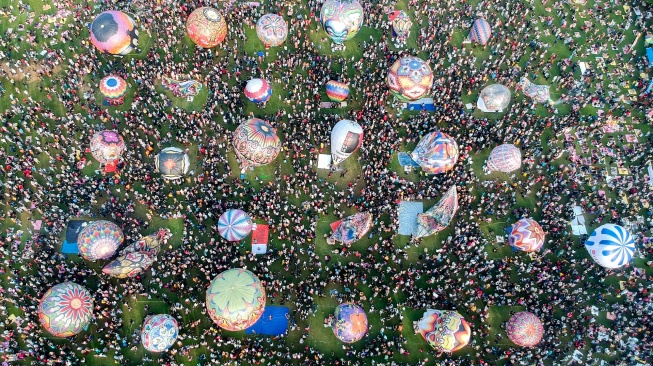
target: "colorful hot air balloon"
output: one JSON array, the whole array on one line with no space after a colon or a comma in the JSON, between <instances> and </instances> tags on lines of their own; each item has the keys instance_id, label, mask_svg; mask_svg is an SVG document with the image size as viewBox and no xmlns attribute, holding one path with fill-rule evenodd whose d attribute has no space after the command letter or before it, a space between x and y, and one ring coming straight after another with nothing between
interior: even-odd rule
<instances>
[{"instance_id":1,"label":"colorful hot air balloon","mask_svg":"<svg viewBox=\"0 0 653 366\"><path fill-rule=\"evenodd\" d=\"M121 256L122 255L133 252L147 252L151 253L155 255L160 251L162 244L163 246L172 235L170 229L164 228L160 228L155 232L146 236L143 236L138 240L127 246L120 251Z\"/></svg>"},{"instance_id":2,"label":"colorful hot air balloon","mask_svg":"<svg viewBox=\"0 0 653 366\"><path fill-rule=\"evenodd\" d=\"M510 89L503 85L499 84L493 84L487 86L481 90L477 103L477 107L484 112L500 112L506 109L510 103L511 95Z\"/></svg>"},{"instance_id":3,"label":"colorful hot air balloon","mask_svg":"<svg viewBox=\"0 0 653 366\"><path fill-rule=\"evenodd\" d=\"M78 236L77 242L80 255L84 258L92 261L108 259L113 256L118 248L124 240L124 236L122 231L119 226L112 222L103 220L99 220L90 223L83 227Z\"/></svg>"},{"instance_id":4,"label":"colorful hot air balloon","mask_svg":"<svg viewBox=\"0 0 653 366\"><path fill-rule=\"evenodd\" d=\"M353 38L361 28L364 18L364 9L357 0L326 0L321 8L320 19L322 25L333 42L337 44L343 44L345 41Z\"/></svg>"},{"instance_id":5,"label":"colorful hot air balloon","mask_svg":"<svg viewBox=\"0 0 653 366\"><path fill-rule=\"evenodd\" d=\"M123 12L114 10L110 10L101 13L94 19L90 26L91 43L101 52L116 55L124 56L132 52L138 44L138 31L137 26L133 19Z\"/></svg>"},{"instance_id":6,"label":"colorful hot air balloon","mask_svg":"<svg viewBox=\"0 0 653 366\"><path fill-rule=\"evenodd\" d=\"M156 257L154 252L130 252L121 255L113 261L106 265L102 270L102 272L113 277L122 278L133 277L150 268L155 260Z\"/></svg>"},{"instance_id":7,"label":"colorful hot air balloon","mask_svg":"<svg viewBox=\"0 0 653 366\"><path fill-rule=\"evenodd\" d=\"M471 337L471 328L467 321L457 311L439 310L428 309L418 323L417 330L432 347L437 351L451 353L459 350L466 346L469 342Z\"/></svg>"},{"instance_id":8,"label":"colorful hot air balloon","mask_svg":"<svg viewBox=\"0 0 653 366\"><path fill-rule=\"evenodd\" d=\"M178 336L179 329L177 320L168 314L159 314L157 315L148 316L145 320L142 328L141 337L142 344L146 350L156 353L164 352L170 348L174 343Z\"/></svg>"},{"instance_id":9,"label":"colorful hot air balloon","mask_svg":"<svg viewBox=\"0 0 653 366\"><path fill-rule=\"evenodd\" d=\"M350 92L349 86L347 84L333 80L327 81L326 88L327 95L333 102L341 102L345 100L348 96Z\"/></svg>"},{"instance_id":10,"label":"colorful hot air balloon","mask_svg":"<svg viewBox=\"0 0 653 366\"><path fill-rule=\"evenodd\" d=\"M457 143L449 136L439 131L429 133L422 138L411 154L412 160L421 166L423 171L430 174L439 174L452 170L458 159L459 153Z\"/></svg>"},{"instance_id":11,"label":"colorful hot air balloon","mask_svg":"<svg viewBox=\"0 0 653 366\"><path fill-rule=\"evenodd\" d=\"M275 160L279 153L281 148L281 142L276 133L276 129L271 126L268 122L257 118L253 118L239 125L236 129L233 136L233 146L243 168L251 167L256 167L268 164Z\"/></svg>"},{"instance_id":12,"label":"colorful hot air balloon","mask_svg":"<svg viewBox=\"0 0 653 366\"><path fill-rule=\"evenodd\" d=\"M367 331L368 327L368 320L363 308L353 303L345 303L339 305L334 312L333 331L337 338L344 343L353 343L358 341L363 338Z\"/></svg>"},{"instance_id":13,"label":"colorful hot air balloon","mask_svg":"<svg viewBox=\"0 0 653 366\"><path fill-rule=\"evenodd\" d=\"M347 217L341 221L327 241L331 244L338 241L348 246L360 239L369 231L373 223L373 215L367 212L360 212Z\"/></svg>"},{"instance_id":14,"label":"colorful hot air balloon","mask_svg":"<svg viewBox=\"0 0 653 366\"><path fill-rule=\"evenodd\" d=\"M534 220L530 218L524 218L519 220L513 225L509 238L509 242L511 246L522 251L529 252L539 251L542 246L543 246L545 238L545 233L539 224Z\"/></svg>"},{"instance_id":15,"label":"colorful hot air balloon","mask_svg":"<svg viewBox=\"0 0 653 366\"><path fill-rule=\"evenodd\" d=\"M470 40L485 46L491 37L492 33L491 28L489 24L484 18L479 18L474 21L470 31L469 36Z\"/></svg>"},{"instance_id":16,"label":"colorful hot air balloon","mask_svg":"<svg viewBox=\"0 0 653 366\"><path fill-rule=\"evenodd\" d=\"M457 193L456 186L451 186L438 203L426 212L417 214L417 228L414 237L417 238L428 236L443 230L448 226L458 209Z\"/></svg>"},{"instance_id":17,"label":"colorful hot air balloon","mask_svg":"<svg viewBox=\"0 0 653 366\"><path fill-rule=\"evenodd\" d=\"M212 48L223 42L227 34L227 25L224 17L217 9L210 7L200 7L192 12L188 18L186 25L187 32L191 40L200 47L205 48Z\"/></svg>"},{"instance_id":18,"label":"colorful hot air balloon","mask_svg":"<svg viewBox=\"0 0 653 366\"><path fill-rule=\"evenodd\" d=\"M272 88L270 84L264 79L259 78L255 78L248 81L245 88L244 93L247 99L255 103L262 103L267 102L271 98L272 94Z\"/></svg>"},{"instance_id":19,"label":"colorful hot air balloon","mask_svg":"<svg viewBox=\"0 0 653 366\"><path fill-rule=\"evenodd\" d=\"M221 273L213 279L207 291L206 298L206 304L209 315L214 322L221 328L232 331L238 331L243 330L253 325L260 317L264 311L266 299L265 289L257 277L251 272L241 268L227 270Z\"/></svg>"},{"instance_id":20,"label":"colorful hot air balloon","mask_svg":"<svg viewBox=\"0 0 653 366\"><path fill-rule=\"evenodd\" d=\"M256 25L256 31L259 38L266 47L281 45L286 39L288 35L288 26L285 20L280 16L276 14L264 14L258 21Z\"/></svg>"},{"instance_id":21,"label":"colorful hot air balloon","mask_svg":"<svg viewBox=\"0 0 653 366\"><path fill-rule=\"evenodd\" d=\"M412 22L409 16L403 10L399 10L396 15L392 21L393 31L394 36L400 39L404 40L410 36L410 30L412 26Z\"/></svg>"},{"instance_id":22,"label":"colorful hot air balloon","mask_svg":"<svg viewBox=\"0 0 653 366\"><path fill-rule=\"evenodd\" d=\"M54 286L47 291L40 300L38 311L39 321L48 332L57 337L70 337L80 332L87 327L92 317L93 305L93 299L87 289L73 282L65 282Z\"/></svg>"},{"instance_id":23,"label":"colorful hot air balloon","mask_svg":"<svg viewBox=\"0 0 653 366\"><path fill-rule=\"evenodd\" d=\"M96 132L91 139L90 146L91 154L96 160L102 164L106 164L120 159L122 154L125 150L125 144L121 135L114 131L105 130L105 131Z\"/></svg>"},{"instance_id":24,"label":"colorful hot air balloon","mask_svg":"<svg viewBox=\"0 0 653 366\"><path fill-rule=\"evenodd\" d=\"M190 168L190 160L188 155L184 153L184 151L176 147L166 147L155 157L155 164L157 172L160 172L162 176L165 180L173 180L182 178L183 176L187 174Z\"/></svg>"},{"instance_id":25,"label":"colorful hot air balloon","mask_svg":"<svg viewBox=\"0 0 653 366\"><path fill-rule=\"evenodd\" d=\"M426 62L419 58L410 56L399 59L390 67L387 80L388 84L390 90L397 99L404 101L413 101L421 98L429 92L433 82L433 73L430 67Z\"/></svg>"},{"instance_id":26,"label":"colorful hot air balloon","mask_svg":"<svg viewBox=\"0 0 653 366\"><path fill-rule=\"evenodd\" d=\"M124 79L119 76L115 75L108 75L100 81L99 89L101 94L104 98L104 103L111 105L119 105L123 104L125 95L127 91L127 83Z\"/></svg>"},{"instance_id":27,"label":"colorful hot air balloon","mask_svg":"<svg viewBox=\"0 0 653 366\"><path fill-rule=\"evenodd\" d=\"M221 236L228 241L239 241L245 238L251 232L253 224L249 215L240 209L229 209L220 216L218 223L218 229Z\"/></svg>"},{"instance_id":28,"label":"colorful hot air balloon","mask_svg":"<svg viewBox=\"0 0 653 366\"><path fill-rule=\"evenodd\" d=\"M604 224L592 232L585 244L585 247L596 263L606 268L613 269L621 267L631 262L635 249L635 243L634 239L628 231L621 226L613 224Z\"/></svg>"},{"instance_id":29,"label":"colorful hot air balloon","mask_svg":"<svg viewBox=\"0 0 653 366\"><path fill-rule=\"evenodd\" d=\"M331 153L333 164L339 164L357 150L358 150L362 143L363 139L363 129L357 122L349 120L341 120L333 127L331 135Z\"/></svg>"},{"instance_id":30,"label":"colorful hot air balloon","mask_svg":"<svg viewBox=\"0 0 653 366\"><path fill-rule=\"evenodd\" d=\"M498 146L493 149L488 158L487 163L488 168L492 171L496 171L508 173L518 169L521 167L521 150L512 144L504 144Z\"/></svg>"},{"instance_id":31,"label":"colorful hot air balloon","mask_svg":"<svg viewBox=\"0 0 653 366\"><path fill-rule=\"evenodd\" d=\"M544 332L543 326L539 318L535 315L529 312L524 311L516 313L511 317L506 326L506 330L509 338L512 342L519 346L526 347L532 347L538 344L542 339Z\"/></svg>"}]
</instances>

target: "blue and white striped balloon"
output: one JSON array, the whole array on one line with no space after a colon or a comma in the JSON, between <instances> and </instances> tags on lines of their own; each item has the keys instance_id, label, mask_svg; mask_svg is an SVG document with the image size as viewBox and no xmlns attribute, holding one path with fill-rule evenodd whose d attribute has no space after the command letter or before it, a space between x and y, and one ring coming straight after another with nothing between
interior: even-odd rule
<instances>
[{"instance_id":1,"label":"blue and white striped balloon","mask_svg":"<svg viewBox=\"0 0 653 366\"><path fill-rule=\"evenodd\" d=\"M618 225L612 224L605 224L594 230L586 242L585 247L596 262L603 267L612 269L621 267L629 263L632 259L635 249L634 239L626 229Z\"/></svg>"},{"instance_id":2,"label":"blue and white striped balloon","mask_svg":"<svg viewBox=\"0 0 653 366\"><path fill-rule=\"evenodd\" d=\"M218 229L221 236L228 241L238 241L244 239L250 232L253 226L252 221L248 214L239 209L229 209L220 216L218 223Z\"/></svg>"}]
</instances>

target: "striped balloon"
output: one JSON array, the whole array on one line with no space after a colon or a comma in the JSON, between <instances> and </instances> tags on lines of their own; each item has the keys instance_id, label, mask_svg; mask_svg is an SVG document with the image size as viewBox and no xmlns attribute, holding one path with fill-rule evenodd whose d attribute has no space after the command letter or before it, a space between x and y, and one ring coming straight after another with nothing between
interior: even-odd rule
<instances>
[{"instance_id":1,"label":"striped balloon","mask_svg":"<svg viewBox=\"0 0 653 366\"><path fill-rule=\"evenodd\" d=\"M469 38L473 41L478 43L482 45L486 45L490 38L492 34L491 28L489 24L485 19L480 18L475 20L470 31Z\"/></svg>"},{"instance_id":2,"label":"striped balloon","mask_svg":"<svg viewBox=\"0 0 653 366\"><path fill-rule=\"evenodd\" d=\"M252 221L248 214L239 209L229 209L220 216L218 223L218 229L221 236L228 241L239 241L245 238L249 234L252 229Z\"/></svg>"},{"instance_id":3,"label":"striped balloon","mask_svg":"<svg viewBox=\"0 0 653 366\"><path fill-rule=\"evenodd\" d=\"M612 269L621 267L627 264L632 260L635 249L635 244L634 239L630 233L623 227L615 224L605 224L593 231L585 244L585 246L589 253L596 262L603 267Z\"/></svg>"},{"instance_id":4,"label":"striped balloon","mask_svg":"<svg viewBox=\"0 0 653 366\"><path fill-rule=\"evenodd\" d=\"M330 80L326 85L326 89L327 95L332 101L337 102L341 102L345 100L348 96L350 92L349 87L347 84L333 80Z\"/></svg>"}]
</instances>

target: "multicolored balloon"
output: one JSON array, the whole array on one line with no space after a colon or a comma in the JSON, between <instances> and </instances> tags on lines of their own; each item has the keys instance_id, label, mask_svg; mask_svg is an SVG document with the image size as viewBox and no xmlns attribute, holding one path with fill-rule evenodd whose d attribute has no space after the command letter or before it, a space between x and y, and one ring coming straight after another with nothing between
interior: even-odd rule
<instances>
[{"instance_id":1,"label":"multicolored balloon","mask_svg":"<svg viewBox=\"0 0 653 366\"><path fill-rule=\"evenodd\" d=\"M469 342L471 337L471 328L468 322L456 311L428 309L418 323L417 328L417 332L421 334L426 341L431 346L437 351L451 353L459 350L466 346Z\"/></svg>"},{"instance_id":2,"label":"multicolored balloon","mask_svg":"<svg viewBox=\"0 0 653 366\"><path fill-rule=\"evenodd\" d=\"M156 254L153 252L129 252L120 256L105 266L102 270L102 272L113 277L120 278L134 277L151 267L156 258Z\"/></svg>"},{"instance_id":3,"label":"multicolored balloon","mask_svg":"<svg viewBox=\"0 0 653 366\"><path fill-rule=\"evenodd\" d=\"M459 153L458 147L454 139L448 135L439 131L429 133L422 138L411 154L411 158L421 167L423 171L429 174L440 174L452 170L458 159Z\"/></svg>"},{"instance_id":4,"label":"multicolored balloon","mask_svg":"<svg viewBox=\"0 0 653 366\"><path fill-rule=\"evenodd\" d=\"M364 19L364 9L357 0L326 0L321 8L320 19L322 25L333 42L337 44L342 44L346 41L351 39L357 34L361 27Z\"/></svg>"},{"instance_id":5,"label":"multicolored balloon","mask_svg":"<svg viewBox=\"0 0 653 366\"><path fill-rule=\"evenodd\" d=\"M101 80L99 87L100 92L104 98L105 102L112 105L121 105L124 101L124 96L126 95L128 83L121 77L116 75L108 75Z\"/></svg>"},{"instance_id":6,"label":"multicolored balloon","mask_svg":"<svg viewBox=\"0 0 653 366\"><path fill-rule=\"evenodd\" d=\"M288 35L288 26L286 21L280 16L276 14L264 14L258 21L256 25L256 31L259 38L264 44L266 47L277 46L281 45L286 39Z\"/></svg>"},{"instance_id":7,"label":"multicolored balloon","mask_svg":"<svg viewBox=\"0 0 653 366\"><path fill-rule=\"evenodd\" d=\"M402 101L413 101L421 98L429 92L433 83L433 73L429 65L422 59L416 57L409 56L397 60L390 68L387 80L389 89L396 98Z\"/></svg>"},{"instance_id":8,"label":"multicolored balloon","mask_svg":"<svg viewBox=\"0 0 653 366\"><path fill-rule=\"evenodd\" d=\"M353 343L358 341L364 337L368 329L368 320L363 308L353 303L343 303L336 308L334 313L333 330L334 333L337 338L344 343Z\"/></svg>"},{"instance_id":9,"label":"multicolored balloon","mask_svg":"<svg viewBox=\"0 0 653 366\"><path fill-rule=\"evenodd\" d=\"M336 242L341 242L347 246L349 246L364 236L370 229L373 223L373 217L371 213L367 212L360 212L344 218L335 229L332 234L327 240L328 244L333 244Z\"/></svg>"},{"instance_id":10,"label":"multicolored balloon","mask_svg":"<svg viewBox=\"0 0 653 366\"><path fill-rule=\"evenodd\" d=\"M327 81L326 88L327 95L333 102L341 102L345 100L348 96L350 92L349 86L345 83L340 82L333 80Z\"/></svg>"},{"instance_id":11,"label":"multicolored balloon","mask_svg":"<svg viewBox=\"0 0 653 366\"><path fill-rule=\"evenodd\" d=\"M345 119L340 121L333 127L330 140L332 161L336 165L340 163L360 148L363 140L363 129L357 122Z\"/></svg>"},{"instance_id":12,"label":"multicolored balloon","mask_svg":"<svg viewBox=\"0 0 653 366\"><path fill-rule=\"evenodd\" d=\"M613 224L604 224L592 232L592 233L585 243L585 247L596 263L606 268L613 269L621 267L631 262L635 249L635 242L633 237L624 227Z\"/></svg>"},{"instance_id":13,"label":"multicolored balloon","mask_svg":"<svg viewBox=\"0 0 653 366\"><path fill-rule=\"evenodd\" d=\"M182 149L175 147L166 147L155 158L155 164L157 172L160 172L162 176L165 180L173 180L182 178L183 176L187 174L190 168L190 161L189 157Z\"/></svg>"},{"instance_id":14,"label":"multicolored balloon","mask_svg":"<svg viewBox=\"0 0 653 366\"><path fill-rule=\"evenodd\" d=\"M270 84L264 79L259 78L255 78L248 81L245 88L244 93L247 99L255 103L262 103L267 102L271 98L272 94L272 88Z\"/></svg>"},{"instance_id":15,"label":"multicolored balloon","mask_svg":"<svg viewBox=\"0 0 653 366\"><path fill-rule=\"evenodd\" d=\"M268 164L274 161L278 155L281 149L281 142L276 133L276 129L271 126L268 122L257 118L253 118L238 126L234 133L232 142L236 153L243 168L252 167L256 167Z\"/></svg>"},{"instance_id":16,"label":"multicolored balloon","mask_svg":"<svg viewBox=\"0 0 653 366\"><path fill-rule=\"evenodd\" d=\"M124 240L123 232L119 226L112 222L104 220L99 220L90 223L83 227L79 234L77 241L80 255L84 258L92 261L108 259L113 256L118 248Z\"/></svg>"},{"instance_id":17,"label":"multicolored balloon","mask_svg":"<svg viewBox=\"0 0 653 366\"><path fill-rule=\"evenodd\" d=\"M211 7L200 7L193 11L188 18L186 24L187 33L193 42L200 47L205 48L214 48L225 40L228 30L226 21L222 14L216 9Z\"/></svg>"},{"instance_id":18,"label":"multicolored balloon","mask_svg":"<svg viewBox=\"0 0 653 366\"><path fill-rule=\"evenodd\" d=\"M484 112L500 112L506 109L510 103L511 97L510 89L503 85L499 84L493 84L487 86L481 90L477 103L477 107Z\"/></svg>"},{"instance_id":19,"label":"multicolored balloon","mask_svg":"<svg viewBox=\"0 0 653 366\"><path fill-rule=\"evenodd\" d=\"M251 232L253 225L251 218L247 213L239 209L231 209L224 212L220 217L218 221L218 231L223 238L229 241L239 241L245 238Z\"/></svg>"},{"instance_id":20,"label":"multicolored balloon","mask_svg":"<svg viewBox=\"0 0 653 366\"><path fill-rule=\"evenodd\" d=\"M519 250L527 252L532 252L539 251L542 246L543 246L545 238L545 233L539 224L531 218L525 218L518 220L513 226L509 238L510 245Z\"/></svg>"},{"instance_id":21,"label":"multicolored balloon","mask_svg":"<svg viewBox=\"0 0 653 366\"><path fill-rule=\"evenodd\" d=\"M243 330L253 325L260 317L264 313L266 298L265 289L258 278L251 272L241 268L227 270L221 273L213 279L207 291L206 298L206 304L209 315L214 322L221 328L232 331L238 331Z\"/></svg>"},{"instance_id":22,"label":"multicolored balloon","mask_svg":"<svg viewBox=\"0 0 653 366\"><path fill-rule=\"evenodd\" d=\"M488 158L487 163L488 168L492 171L496 171L508 173L518 169L521 167L521 150L514 145L510 144L504 144L498 146L493 149Z\"/></svg>"},{"instance_id":23,"label":"multicolored balloon","mask_svg":"<svg viewBox=\"0 0 653 366\"><path fill-rule=\"evenodd\" d=\"M474 21L470 31L469 36L470 40L482 45L486 45L491 37L492 33L491 28L489 24L484 18L479 18Z\"/></svg>"},{"instance_id":24,"label":"multicolored balloon","mask_svg":"<svg viewBox=\"0 0 653 366\"><path fill-rule=\"evenodd\" d=\"M138 31L137 26L133 19L123 12L115 10L110 10L101 13L94 19L90 26L90 30L91 42L100 52L115 55L124 56L132 52L138 44Z\"/></svg>"},{"instance_id":25,"label":"multicolored balloon","mask_svg":"<svg viewBox=\"0 0 653 366\"><path fill-rule=\"evenodd\" d=\"M92 317L93 305L93 299L87 289L73 282L65 282L54 286L47 291L40 300L38 311L39 321L48 332L57 337L69 337L79 333L87 327Z\"/></svg>"},{"instance_id":26,"label":"multicolored balloon","mask_svg":"<svg viewBox=\"0 0 653 366\"><path fill-rule=\"evenodd\" d=\"M107 163L119 160L126 148L125 143L121 135L114 131L105 130L105 131L96 132L91 139L90 146L91 154L96 160L102 164L107 164Z\"/></svg>"},{"instance_id":27,"label":"multicolored balloon","mask_svg":"<svg viewBox=\"0 0 653 366\"><path fill-rule=\"evenodd\" d=\"M544 328L539 318L535 315L529 312L524 311L516 313L511 317L506 326L507 335L512 342L519 346L526 347L532 347L540 343L544 333Z\"/></svg>"},{"instance_id":28,"label":"multicolored balloon","mask_svg":"<svg viewBox=\"0 0 653 366\"><path fill-rule=\"evenodd\" d=\"M158 353L163 352L169 349L174 343L178 336L179 329L177 320L168 314L158 314L156 315L148 316L145 320L142 328L141 337L142 344L147 351Z\"/></svg>"},{"instance_id":29,"label":"multicolored balloon","mask_svg":"<svg viewBox=\"0 0 653 366\"><path fill-rule=\"evenodd\" d=\"M393 31L395 37L402 39L406 39L410 35L410 31L412 26L412 22L409 16L403 10L399 10L396 15L392 21Z\"/></svg>"}]
</instances>

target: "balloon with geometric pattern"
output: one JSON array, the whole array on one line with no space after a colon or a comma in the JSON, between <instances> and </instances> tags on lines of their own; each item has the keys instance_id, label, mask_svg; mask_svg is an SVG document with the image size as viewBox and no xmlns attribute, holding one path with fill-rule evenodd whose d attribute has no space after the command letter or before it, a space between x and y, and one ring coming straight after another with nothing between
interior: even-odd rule
<instances>
[{"instance_id":1,"label":"balloon with geometric pattern","mask_svg":"<svg viewBox=\"0 0 653 366\"><path fill-rule=\"evenodd\" d=\"M592 232L592 233L585 243L585 246L594 261L603 267L613 269L626 265L632 261L635 250L635 242L633 237L624 227L613 224L604 224Z\"/></svg>"},{"instance_id":2,"label":"balloon with geometric pattern","mask_svg":"<svg viewBox=\"0 0 653 366\"><path fill-rule=\"evenodd\" d=\"M121 77L117 75L108 75L101 80L99 87L100 92L104 98L104 102L109 105L119 105L123 104L124 100L124 96L126 95L128 85L126 81Z\"/></svg>"},{"instance_id":3,"label":"balloon with geometric pattern","mask_svg":"<svg viewBox=\"0 0 653 366\"><path fill-rule=\"evenodd\" d=\"M511 317L506 326L506 331L510 340L519 346L526 347L532 347L538 344L542 339L544 332L543 326L539 318L530 312L523 311L516 313Z\"/></svg>"},{"instance_id":4,"label":"balloon with geometric pattern","mask_svg":"<svg viewBox=\"0 0 653 366\"><path fill-rule=\"evenodd\" d=\"M150 268L156 258L155 253L149 252L130 252L120 256L105 266L102 270L102 272L113 277L120 278L133 277Z\"/></svg>"},{"instance_id":5,"label":"balloon with geometric pattern","mask_svg":"<svg viewBox=\"0 0 653 366\"><path fill-rule=\"evenodd\" d=\"M39 321L48 332L57 337L70 337L84 330L89 324L92 317L93 305L93 298L87 289L73 282L65 282L56 285L49 289L42 297L39 304L38 311Z\"/></svg>"},{"instance_id":6,"label":"balloon with geometric pattern","mask_svg":"<svg viewBox=\"0 0 653 366\"><path fill-rule=\"evenodd\" d=\"M252 118L238 126L234 132L232 141L235 152L240 161L241 167L244 169L250 167L256 167L268 164L274 161L277 157L281 149L281 142L274 128L266 121L256 118Z\"/></svg>"},{"instance_id":7,"label":"balloon with geometric pattern","mask_svg":"<svg viewBox=\"0 0 653 366\"><path fill-rule=\"evenodd\" d=\"M243 330L253 325L260 318L264 311L266 300L265 288L256 275L249 271L241 268L236 268L222 272L212 280L206 293L206 305L210 318L220 327L226 330L233 331L238 331Z\"/></svg>"},{"instance_id":8,"label":"balloon with geometric pattern","mask_svg":"<svg viewBox=\"0 0 653 366\"><path fill-rule=\"evenodd\" d=\"M95 133L92 137L90 143L90 148L92 156L101 164L105 164L119 160L126 148L125 142L121 135L116 132L117 131L103 130Z\"/></svg>"},{"instance_id":9,"label":"balloon with geometric pattern","mask_svg":"<svg viewBox=\"0 0 653 366\"><path fill-rule=\"evenodd\" d=\"M345 100L349 95L350 91L348 84L340 82L333 80L329 80L326 85L326 92L328 97L334 102L341 102Z\"/></svg>"},{"instance_id":10,"label":"balloon with geometric pattern","mask_svg":"<svg viewBox=\"0 0 653 366\"><path fill-rule=\"evenodd\" d=\"M503 144L494 148L487 159L487 166L490 171L497 171L507 173L509 173L521 167L521 150L514 145L510 144Z\"/></svg>"},{"instance_id":11,"label":"balloon with geometric pattern","mask_svg":"<svg viewBox=\"0 0 653 366\"><path fill-rule=\"evenodd\" d=\"M432 70L426 61L416 57L408 56L399 59L390 67L387 78L387 84L392 94L401 101L412 101L417 100L428 94L432 86L434 77Z\"/></svg>"},{"instance_id":12,"label":"balloon with geometric pattern","mask_svg":"<svg viewBox=\"0 0 653 366\"><path fill-rule=\"evenodd\" d=\"M265 14L257 21L256 30L258 37L266 47L277 46L281 45L286 39L288 35L288 26L284 18L276 14Z\"/></svg>"},{"instance_id":13,"label":"balloon with geometric pattern","mask_svg":"<svg viewBox=\"0 0 653 366\"><path fill-rule=\"evenodd\" d=\"M245 88L244 93L247 99L254 103L265 103L271 98L272 94L272 88L270 84L267 80L259 78L255 78L248 81Z\"/></svg>"},{"instance_id":14,"label":"balloon with geometric pattern","mask_svg":"<svg viewBox=\"0 0 653 366\"><path fill-rule=\"evenodd\" d=\"M159 314L148 316L145 320L142 327L141 338L142 343L145 349L151 352L158 353L168 350L174 343L178 336L179 329L177 320L168 314Z\"/></svg>"},{"instance_id":15,"label":"balloon with geometric pattern","mask_svg":"<svg viewBox=\"0 0 653 366\"><path fill-rule=\"evenodd\" d=\"M80 255L87 260L94 261L107 259L113 256L124 240L123 232L119 226L112 222L104 220L98 220L85 225L79 234L77 241Z\"/></svg>"},{"instance_id":16,"label":"balloon with geometric pattern","mask_svg":"<svg viewBox=\"0 0 653 366\"><path fill-rule=\"evenodd\" d=\"M426 173L431 174L439 174L447 172L453 169L459 157L459 152L457 144L453 138L446 134L440 131L434 131L423 136L413 151L410 156L414 162L420 165L421 169Z\"/></svg>"},{"instance_id":17,"label":"balloon with geometric pattern","mask_svg":"<svg viewBox=\"0 0 653 366\"><path fill-rule=\"evenodd\" d=\"M509 239L509 244L513 247L522 251L531 252L539 251L543 245L545 240L545 234L541 226L536 221L531 218L524 218L517 221L512 227Z\"/></svg>"},{"instance_id":18,"label":"balloon with geometric pattern","mask_svg":"<svg viewBox=\"0 0 653 366\"><path fill-rule=\"evenodd\" d=\"M186 26L187 32L191 40L198 46L206 49L215 47L223 42L226 37L228 29L226 21L224 17L217 9L210 7L201 7L194 10L187 19Z\"/></svg>"}]
</instances>

